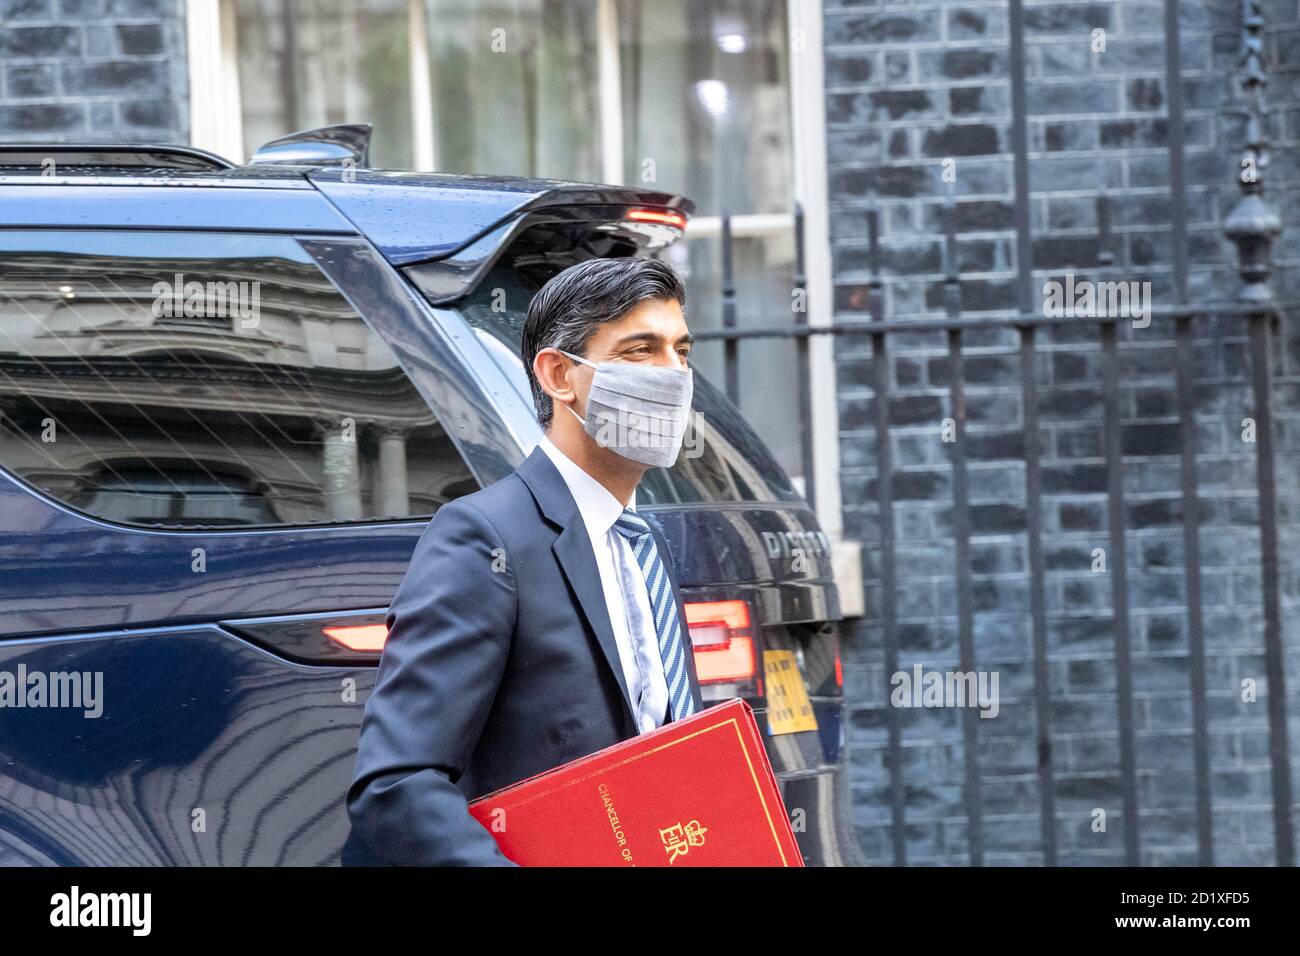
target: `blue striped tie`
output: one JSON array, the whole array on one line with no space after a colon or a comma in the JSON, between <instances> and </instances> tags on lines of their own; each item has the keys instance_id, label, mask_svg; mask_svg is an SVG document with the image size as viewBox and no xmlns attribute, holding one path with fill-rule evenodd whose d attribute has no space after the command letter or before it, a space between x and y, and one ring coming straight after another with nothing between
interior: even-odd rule
<instances>
[{"instance_id":1,"label":"blue striped tie","mask_svg":"<svg viewBox=\"0 0 1300 956\"><path fill-rule=\"evenodd\" d=\"M694 704L690 689L680 622L666 568L658 553L654 538L647 523L631 509L625 509L613 526L629 542L647 585L670 702L673 719L679 720L694 713Z\"/></svg>"}]
</instances>

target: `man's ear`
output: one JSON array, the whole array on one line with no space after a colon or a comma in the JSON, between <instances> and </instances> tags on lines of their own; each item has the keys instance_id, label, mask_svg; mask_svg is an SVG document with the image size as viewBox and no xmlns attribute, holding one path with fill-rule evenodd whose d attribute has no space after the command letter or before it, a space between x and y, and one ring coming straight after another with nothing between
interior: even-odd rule
<instances>
[{"instance_id":1,"label":"man's ear","mask_svg":"<svg viewBox=\"0 0 1300 956\"><path fill-rule=\"evenodd\" d=\"M573 366L571 362L554 349L544 349L537 353L533 362L533 372L543 391L554 400L568 404L575 399L576 393L569 374Z\"/></svg>"}]
</instances>

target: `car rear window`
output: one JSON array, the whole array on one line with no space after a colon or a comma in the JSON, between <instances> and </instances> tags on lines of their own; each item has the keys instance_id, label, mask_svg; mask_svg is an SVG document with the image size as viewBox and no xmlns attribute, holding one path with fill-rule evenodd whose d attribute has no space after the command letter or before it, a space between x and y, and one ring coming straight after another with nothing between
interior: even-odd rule
<instances>
[{"instance_id":1,"label":"car rear window","mask_svg":"<svg viewBox=\"0 0 1300 956\"><path fill-rule=\"evenodd\" d=\"M460 454L383 339L373 331L291 236L136 232L0 231L0 466L59 501L98 518L149 528L219 528L300 525L428 516L442 503L478 488Z\"/></svg>"},{"instance_id":2,"label":"car rear window","mask_svg":"<svg viewBox=\"0 0 1300 956\"><path fill-rule=\"evenodd\" d=\"M696 371L692 422L683 451L673 468L651 468L638 487L638 501L650 504L800 500L784 471L732 404ZM518 268L507 258L493 269L470 295L455 305L471 327L505 344L516 360L512 371L523 381L526 377L519 357L526 306L546 278L558 269ZM527 384L522 384L522 393L529 394Z\"/></svg>"}]
</instances>

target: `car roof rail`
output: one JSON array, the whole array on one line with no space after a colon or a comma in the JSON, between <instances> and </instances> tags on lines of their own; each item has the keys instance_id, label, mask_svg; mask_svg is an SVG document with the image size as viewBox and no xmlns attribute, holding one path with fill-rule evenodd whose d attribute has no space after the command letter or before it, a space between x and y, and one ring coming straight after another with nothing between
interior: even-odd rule
<instances>
[{"instance_id":1,"label":"car roof rail","mask_svg":"<svg viewBox=\"0 0 1300 956\"><path fill-rule=\"evenodd\" d=\"M31 167L57 170L59 166L114 168L131 167L178 170L196 172L233 169L236 165L213 153L193 147L164 144L135 144L9 143L0 145L0 172L9 167Z\"/></svg>"},{"instance_id":2,"label":"car roof rail","mask_svg":"<svg viewBox=\"0 0 1300 956\"><path fill-rule=\"evenodd\" d=\"M249 165L276 165L337 166L349 164L364 168L369 166L369 150L373 125L366 123L334 125L292 133L268 142L259 148L249 161Z\"/></svg>"}]
</instances>

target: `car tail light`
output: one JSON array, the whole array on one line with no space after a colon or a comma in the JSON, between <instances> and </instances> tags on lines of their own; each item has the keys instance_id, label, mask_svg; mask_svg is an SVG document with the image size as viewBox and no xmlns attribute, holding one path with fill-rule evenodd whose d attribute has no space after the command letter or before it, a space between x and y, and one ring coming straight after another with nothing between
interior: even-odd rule
<instances>
[{"instance_id":1,"label":"car tail light","mask_svg":"<svg viewBox=\"0 0 1300 956\"><path fill-rule=\"evenodd\" d=\"M278 616L220 621L222 627L285 659L299 663L351 666L377 664L387 640L387 608L368 609Z\"/></svg>"},{"instance_id":2,"label":"car tail light","mask_svg":"<svg viewBox=\"0 0 1300 956\"><path fill-rule=\"evenodd\" d=\"M383 624L369 624L365 625L333 626L323 628L324 634L337 644L352 651L382 651L387 637L387 627Z\"/></svg>"},{"instance_id":3,"label":"car tail light","mask_svg":"<svg viewBox=\"0 0 1300 956\"><path fill-rule=\"evenodd\" d=\"M748 603L741 599L709 602L688 602L684 605L697 673L701 684L755 680L757 676L757 651L752 617Z\"/></svg>"},{"instance_id":4,"label":"car tail light","mask_svg":"<svg viewBox=\"0 0 1300 956\"><path fill-rule=\"evenodd\" d=\"M686 216L679 212L639 208L634 208L627 211L626 218L631 221L656 223L670 226L679 230L685 230L687 221Z\"/></svg>"}]
</instances>

